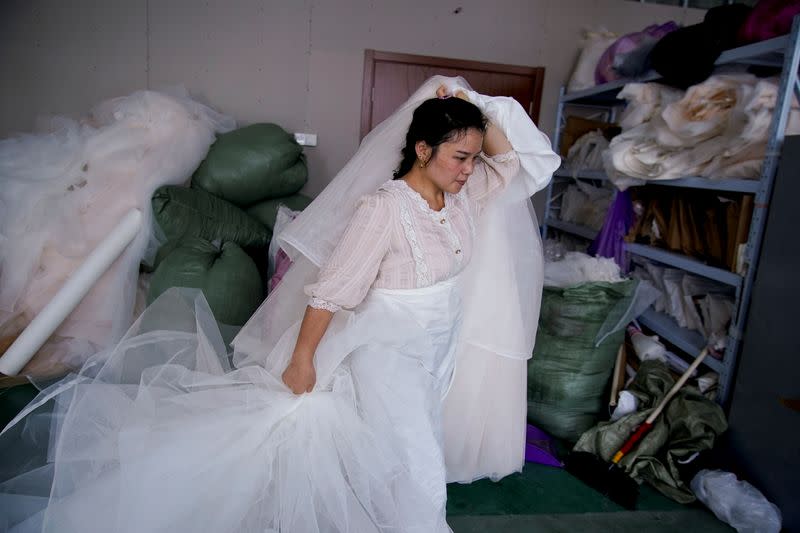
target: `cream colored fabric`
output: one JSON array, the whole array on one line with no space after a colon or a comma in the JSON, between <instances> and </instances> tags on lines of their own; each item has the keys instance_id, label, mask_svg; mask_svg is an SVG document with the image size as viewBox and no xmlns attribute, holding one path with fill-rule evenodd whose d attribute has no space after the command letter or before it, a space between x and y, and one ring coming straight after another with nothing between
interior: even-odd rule
<instances>
[{"instance_id":1,"label":"cream colored fabric","mask_svg":"<svg viewBox=\"0 0 800 533\"><path fill-rule=\"evenodd\" d=\"M750 74L720 74L690 88L685 93L655 84L628 84L618 96L630 102L621 118L623 133L614 138L604 156L606 170L611 180L621 189L640 184L645 180L664 180L692 176L700 176L712 179L729 178L759 179L773 113L777 100L777 79L759 79ZM786 135L800 133L800 112L796 101L790 112Z\"/></svg>"}]
</instances>

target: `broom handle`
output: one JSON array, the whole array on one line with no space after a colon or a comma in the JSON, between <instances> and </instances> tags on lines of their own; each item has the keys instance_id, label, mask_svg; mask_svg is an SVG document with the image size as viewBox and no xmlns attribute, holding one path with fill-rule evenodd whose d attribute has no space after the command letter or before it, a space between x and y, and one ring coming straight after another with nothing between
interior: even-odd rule
<instances>
[{"instance_id":1,"label":"broom handle","mask_svg":"<svg viewBox=\"0 0 800 533\"><path fill-rule=\"evenodd\" d=\"M620 382L620 368L623 364L624 348L624 344L622 344L618 351L612 379L611 395L608 406L613 407L617 405L617 401Z\"/></svg>"},{"instance_id":2,"label":"broom handle","mask_svg":"<svg viewBox=\"0 0 800 533\"><path fill-rule=\"evenodd\" d=\"M659 403L657 407L646 420L637 429L616 453L612 459L612 463L617 464L651 429L655 420L663 410L667 404L678 391L682 387L706 356L708 352L707 346L702 351L674 385L663 399Z\"/></svg>"},{"instance_id":3,"label":"broom handle","mask_svg":"<svg viewBox=\"0 0 800 533\"><path fill-rule=\"evenodd\" d=\"M667 404L685 383L705 358L708 353L708 349L706 346L702 351L674 385L647 419L645 423L651 425L664 409Z\"/></svg>"}]
</instances>

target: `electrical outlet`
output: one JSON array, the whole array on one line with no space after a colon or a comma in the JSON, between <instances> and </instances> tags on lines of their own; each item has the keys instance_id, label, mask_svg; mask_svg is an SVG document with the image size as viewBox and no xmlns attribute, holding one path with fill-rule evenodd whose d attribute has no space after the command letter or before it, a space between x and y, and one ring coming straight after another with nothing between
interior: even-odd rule
<instances>
[{"instance_id":1,"label":"electrical outlet","mask_svg":"<svg viewBox=\"0 0 800 533\"><path fill-rule=\"evenodd\" d=\"M309 133L294 133L295 140L302 146L317 146L317 135Z\"/></svg>"}]
</instances>

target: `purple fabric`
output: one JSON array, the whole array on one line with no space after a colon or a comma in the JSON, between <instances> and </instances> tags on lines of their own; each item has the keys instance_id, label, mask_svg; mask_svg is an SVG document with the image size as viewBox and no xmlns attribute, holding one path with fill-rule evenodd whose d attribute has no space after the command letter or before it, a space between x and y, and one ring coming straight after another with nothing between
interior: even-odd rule
<instances>
[{"instance_id":1,"label":"purple fabric","mask_svg":"<svg viewBox=\"0 0 800 533\"><path fill-rule=\"evenodd\" d=\"M800 14L800 0L760 0L739 30L739 41L743 44L761 41L786 34L790 32L793 16Z\"/></svg>"},{"instance_id":2,"label":"purple fabric","mask_svg":"<svg viewBox=\"0 0 800 533\"><path fill-rule=\"evenodd\" d=\"M591 255L613 258L623 272L628 272L628 267L624 239L635 222L635 215L629 191L618 191L607 214L602 228L596 239L592 243L587 251Z\"/></svg>"},{"instance_id":3,"label":"purple fabric","mask_svg":"<svg viewBox=\"0 0 800 533\"><path fill-rule=\"evenodd\" d=\"M597 84L601 84L621 78L621 75L614 69L615 57L621 54L629 53L641 45L647 43L651 44L667 34L679 28L675 22L671 21L661 25L652 25L647 27L641 31L628 34L620 38L609 47L603 54L598 62L595 72L595 80Z\"/></svg>"},{"instance_id":4,"label":"purple fabric","mask_svg":"<svg viewBox=\"0 0 800 533\"><path fill-rule=\"evenodd\" d=\"M554 449L553 440L548 434L532 425L528 424L527 431L525 453L525 461L556 467L563 467L563 464L556 458Z\"/></svg>"},{"instance_id":5,"label":"purple fabric","mask_svg":"<svg viewBox=\"0 0 800 533\"><path fill-rule=\"evenodd\" d=\"M281 247L276 254L276 263L275 272L268 282L268 291L270 292L276 288L289 268L292 264L291 260Z\"/></svg>"}]
</instances>

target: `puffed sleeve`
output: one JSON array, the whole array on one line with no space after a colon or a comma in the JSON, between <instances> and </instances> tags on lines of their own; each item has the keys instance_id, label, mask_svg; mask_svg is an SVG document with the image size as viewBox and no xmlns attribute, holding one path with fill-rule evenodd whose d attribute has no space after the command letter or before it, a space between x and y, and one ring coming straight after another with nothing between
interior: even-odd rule
<instances>
[{"instance_id":1,"label":"puffed sleeve","mask_svg":"<svg viewBox=\"0 0 800 533\"><path fill-rule=\"evenodd\" d=\"M480 154L480 161L475 167L465 186L467 197L482 207L490 200L502 191L518 173L520 169L520 162L518 154L512 149L505 153L492 156L488 156L483 153Z\"/></svg>"},{"instance_id":2,"label":"puffed sleeve","mask_svg":"<svg viewBox=\"0 0 800 533\"><path fill-rule=\"evenodd\" d=\"M382 260L388 251L395 214L388 195L379 193L362 197L354 214L337 246L320 272L317 283L305 287L305 293L311 297L310 306L335 312L342 308L353 308L361 302L377 277Z\"/></svg>"}]
</instances>

